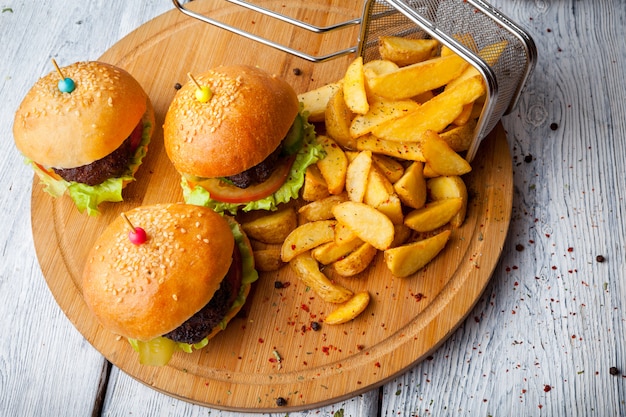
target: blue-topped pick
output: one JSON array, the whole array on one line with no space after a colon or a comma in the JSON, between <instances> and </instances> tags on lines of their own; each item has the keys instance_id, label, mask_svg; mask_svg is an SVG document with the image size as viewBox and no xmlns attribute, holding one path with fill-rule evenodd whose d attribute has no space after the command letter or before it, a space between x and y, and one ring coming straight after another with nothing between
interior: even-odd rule
<instances>
[{"instance_id":1,"label":"blue-topped pick","mask_svg":"<svg viewBox=\"0 0 626 417\"><path fill-rule=\"evenodd\" d=\"M57 85L59 90L63 93L70 93L74 91L75 87L75 82L70 78L65 77L62 72L55 60L52 57L52 62L61 78Z\"/></svg>"}]
</instances>

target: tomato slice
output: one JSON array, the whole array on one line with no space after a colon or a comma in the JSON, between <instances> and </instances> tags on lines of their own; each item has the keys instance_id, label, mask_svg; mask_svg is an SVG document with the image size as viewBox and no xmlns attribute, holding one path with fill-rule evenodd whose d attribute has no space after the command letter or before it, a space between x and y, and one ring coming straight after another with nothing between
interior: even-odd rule
<instances>
[{"instance_id":1,"label":"tomato slice","mask_svg":"<svg viewBox=\"0 0 626 417\"><path fill-rule=\"evenodd\" d=\"M262 183L256 184L246 188L240 188L218 178L204 179L200 181L196 182L189 181L191 186L200 185L209 192L212 199L226 203L245 203L262 199L274 193L284 184L288 177L296 155L291 156L291 157L284 159L279 162L277 167L268 179Z\"/></svg>"},{"instance_id":2,"label":"tomato slice","mask_svg":"<svg viewBox=\"0 0 626 417\"><path fill-rule=\"evenodd\" d=\"M142 139L143 133L143 122L141 119L139 122L132 132L130 136L131 154L134 154L140 143Z\"/></svg>"}]
</instances>

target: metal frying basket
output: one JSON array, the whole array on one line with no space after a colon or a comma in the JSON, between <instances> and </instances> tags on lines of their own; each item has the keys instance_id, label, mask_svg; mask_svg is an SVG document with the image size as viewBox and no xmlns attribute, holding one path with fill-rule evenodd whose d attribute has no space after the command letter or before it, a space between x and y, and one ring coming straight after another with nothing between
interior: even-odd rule
<instances>
[{"instance_id":1,"label":"metal frying basket","mask_svg":"<svg viewBox=\"0 0 626 417\"><path fill-rule=\"evenodd\" d=\"M399 36L409 38L434 38L461 56L482 74L486 87L485 102L474 133L474 137L466 155L468 162L473 159L481 141L495 126L502 116L510 112L516 105L522 89L536 62L537 54L534 42L525 31L483 0L365 0L361 17L324 27L312 25L243 0L224 0L317 34L322 34L360 25L360 33L357 45L320 56L315 56L229 25L184 7L179 0L173 0L175 7L184 14L221 28L312 62L323 62L352 53L362 55L365 62L380 58L378 50L378 39L382 36ZM506 40L506 48L497 56L489 56L489 46Z\"/></svg>"}]
</instances>

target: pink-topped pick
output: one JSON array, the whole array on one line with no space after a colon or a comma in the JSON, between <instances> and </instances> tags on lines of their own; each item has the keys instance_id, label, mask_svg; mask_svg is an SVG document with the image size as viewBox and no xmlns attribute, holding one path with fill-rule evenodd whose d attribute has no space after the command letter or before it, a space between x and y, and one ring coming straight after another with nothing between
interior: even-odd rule
<instances>
[{"instance_id":1,"label":"pink-topped pick","mask_svg":"<svg viewBox=\"0 0 626 417\"><path fill-rule=\"evenodd\" d=\"M130 242L136 245L141 245L147 241L147 235L144 229L140 227L135 227L124 213L121 213L122 216L130 228L128 235Z\"/></svg>"}]
</instances>

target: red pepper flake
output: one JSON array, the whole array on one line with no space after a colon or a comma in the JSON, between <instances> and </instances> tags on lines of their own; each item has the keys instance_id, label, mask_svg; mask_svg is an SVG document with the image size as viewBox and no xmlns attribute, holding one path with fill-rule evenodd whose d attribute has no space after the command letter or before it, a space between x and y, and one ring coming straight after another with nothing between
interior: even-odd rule
<instances>
[{"instance_id":1,"label":"red pepper flake","mask_svg":"<svg viewBox=\"0 0 626 417\"><path fill-rule=\"evenodd\" d=\"M301 304L301 309L305 311L305 312L309 312L310 311L309 307L305 304Z\"/></svg>"},{"instance_id":2,"label":"red pepper flake","mask_svg":"<svg viewBox=\"0 0 626 417\"><path fill-rule=\"evenodd\" d=\"M361 351L366 347L364 345L360 344L358 346L357 344L357 348L360 352Z\"/></svg>"},{"instance_id":3,"label":"red pepper flake","mask_svg":"<svg viewBox=\"0 0 626 417\"><path fill-rule=\"evenodd\" d=\"M374 365L375 367L380 368L381 366L380 362L376 362Z\"/></svg>"},{"instance_id":4,"label":"red pepper flake","mask_svg":"<svg viewBox=\"0 0 626 417\"><path fill-rule=\"evenodd\" d=\"M259 338L258 341L258 343L264 343L264 339L263 338Z\"/></svg>"},{"instance_id":5,"label":"red pepper flake","mask_svg":"<svg viewBox=\"0 0 626 417\"><path fill-rule=\"evenodd\" d=\"M322 348L322 352L326 355L328 356L329 354L330 348L327 346L323 346Z\"/></svg>"},{"instance_id":6,"label":"red pepper flake","mask_svg":"<svg viewBox=\"0 0 626 417\"><path fill-rule=\"evenodd\" d=\"M272 363L276 363L277 361L277 359L272 357L273 358L269 358L268 361Z\"/></svg>"},{"instance_id":7,"label":"red pepper flake","mask_svg":"<svg viewBox=\"0 0 626 417\"><path fill-rule=\"evenodd\" d=\"M574 250L574 248L572 247L570 247L566 250L569 252L573 252Z\"/></svg>"},{"instance_id":8,"label":"red pepper flake","mask_svg":"<svg viewBox=\"0 0 626 417\"><path fill-rule=\"evenodd\" d=\"M294 244L292 244L291 247L292 250L295 250L296 249L296 245Z\"/></svg>"},{"instance_id":9,"label":"red pepper flake","mask_svg":"<svg viewBox=\"0 0 626 417\"><path fill-rule=\"evenodd\" d=\"M544 385L544 392L550 392L551 390L551 386L549 385Z\"/></svg>"}]
</instances>

